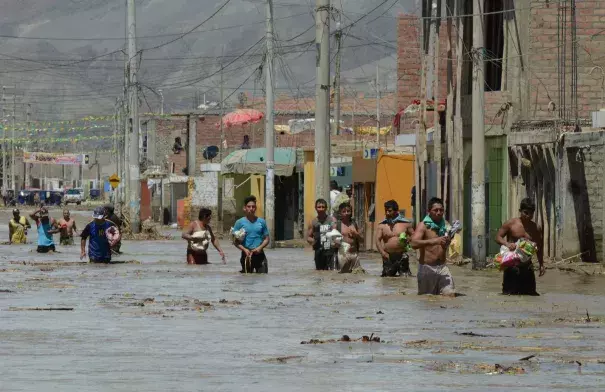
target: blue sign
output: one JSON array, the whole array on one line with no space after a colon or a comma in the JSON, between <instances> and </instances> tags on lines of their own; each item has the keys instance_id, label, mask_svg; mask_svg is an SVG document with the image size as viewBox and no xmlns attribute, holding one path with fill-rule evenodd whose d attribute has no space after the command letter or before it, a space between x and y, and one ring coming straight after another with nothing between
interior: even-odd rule
<instances>
[{"instance_id":1,"label":"blue sign","mask_svg":"<svg viewBox=\"0 0 605 392\"><path fill-rule=\"evenodd\" d=\"M363 158L366 159L377 159L378 149L374 148L369 148L371 149L364 149L364 153Z\"/></svg>"}]
</instances>

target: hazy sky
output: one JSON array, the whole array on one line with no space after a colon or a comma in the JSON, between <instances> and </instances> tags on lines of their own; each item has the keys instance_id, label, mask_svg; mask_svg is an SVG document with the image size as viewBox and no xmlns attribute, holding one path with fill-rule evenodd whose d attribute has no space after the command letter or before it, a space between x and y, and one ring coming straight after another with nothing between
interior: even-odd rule
<instances>
[{"instance_id":1,"label":"hazy sky","mask_svg":"<svg viewBox=\"0 0 605 392\"><path fill-rule=\"evenodd\" d=\"M36 118L74 118L88 114L112 113L116 99L123 92L124 70L125 0L4 0L0 20L0 76L4 86L16 85L19 101L31 103ZM184 110L192 107L195 94L206 93L208 99L218 99L218 73L223 55L225 93L235 100L239 92L245 90L261 96L263 81L255 72L261 63L265 52L264 33L265 4L260 0L141 0L137 3L137 31L141 62L139 76L142 87L143 111L155 110L159 107L158 89L162 89L166 100L166 110ZM378 61L386 88L394 89L396 78L396 17L400 12L413 12L413 1L342 0L331 4L343 12L334 14L333 27L338 20L343 27L352 25L344 31L343 84L348 91L365 91L375 76ZM313 1L274 0L276 42L279 55L276 61L279 93L313 95L315 71ZM185 36L180 36L202 22L218 10L218 14Z\"/></svg>"}]
</instances>

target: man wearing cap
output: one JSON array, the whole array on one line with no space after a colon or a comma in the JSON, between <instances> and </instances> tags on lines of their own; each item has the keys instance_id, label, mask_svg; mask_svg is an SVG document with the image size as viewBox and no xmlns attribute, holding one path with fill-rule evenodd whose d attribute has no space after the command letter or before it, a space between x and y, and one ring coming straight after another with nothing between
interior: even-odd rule
<instances>
[{"instance_id":1,"label":"man wearing cap","mask_svg":"<svg viewBox=\"0 0 605 392\"><path fill-rule=\"evenodd\" d=\"M105 219L106 212L103 207L96 207L93 213L93 221L88 224L81 233L81 259L86 258L86 242L89 241L88 254L90 262L95 263L110 263L112 254L111 249L112 244L118 241L120 236L119 231L116 226Z\"/></svg>"},{"instance_id":2,"label":"man wearing cap","mask_svg":"<svg viewBox=\"0 0 605 392\"><path fill-rule=\"evenodd\" d=\"M37 253L54 253L56 250L53 235L59 232L57 223L54 219L49 217L48 210L44 206L30 215L30 216L36 223L38 236L38 242Z\"/></svg>"},{"instance_id":3,"label":"man wearing cap","mask_svg":"<svg viewBox=\"0 0 605 392\"><path fill-rule=\"evenodd\" d=\"M32 227L25 216L20 216L20 211L17 209L13 209L13 218L9 222L9 244L25 244L27 241L27 229Z\"/></svg>"},{"instance_id":4,"label":"man wearing cap","mask_svg":"<svg viewBox=\"0 0 605 392\"><path fill-rule=\"evenodd\" d=\"M58 224L60 228L60 244L65 246L74 245L74 235L77 231L76 223L75 220L70 218L70 212L67 208L63 212L63 218L59 220Z\"/></svg>"}]
</instances>

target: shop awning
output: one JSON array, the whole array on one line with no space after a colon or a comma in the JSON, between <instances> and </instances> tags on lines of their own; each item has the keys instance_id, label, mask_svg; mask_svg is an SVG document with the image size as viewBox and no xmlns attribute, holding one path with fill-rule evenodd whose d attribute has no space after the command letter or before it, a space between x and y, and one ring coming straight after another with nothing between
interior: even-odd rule
<instances>
[{"instance_id":1,"label":"shop awning","mask_svg":"<svg viewBox=\"0 0 605 392\"><path fill-rule=\"evenodd\" d=\"M246 149L234 151L221 161L222 173L249 174L266 174L266 148L256 148L254 149ZM296 149L292 148L275 148L274 152L275 172L275 176L292 176L296 163Z\"/></svg>"}]
</instances>

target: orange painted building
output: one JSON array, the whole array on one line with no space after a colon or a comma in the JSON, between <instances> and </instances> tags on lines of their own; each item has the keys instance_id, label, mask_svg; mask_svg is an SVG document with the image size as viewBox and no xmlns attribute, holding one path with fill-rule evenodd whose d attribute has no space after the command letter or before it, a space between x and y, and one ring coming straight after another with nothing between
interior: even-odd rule
<instances>
[{"instance_id":1,"label":"orange painted building","mask_svg":"<svg viewBox=\"0 0 605 392\"><path fill-rule=\"evenodd\" d=\"M401 155L385 154L381 151L379 151L376 172L376 221L384 220L384 203L389 200L393 200L397 201L400 211L405 211L405 217L412 220L411 192L412 188L415 184L414 173L414 169L415 159L414 155Z\"/></svg>"}]
</instances>

